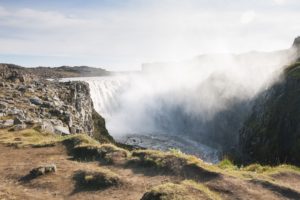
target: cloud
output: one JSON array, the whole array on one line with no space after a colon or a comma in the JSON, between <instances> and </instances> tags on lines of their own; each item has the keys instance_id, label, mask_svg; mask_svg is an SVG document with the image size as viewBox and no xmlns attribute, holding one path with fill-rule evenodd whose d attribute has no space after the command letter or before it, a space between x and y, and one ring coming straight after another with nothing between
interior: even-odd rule
<instances>
[{"instance_id":1,"label":"cloud","mask_svg":"<svg viewBox=\"0 0 300 200\"><path fill-rule=\"evenodd\" d=\"M251 11L244 12L241 17L240 20L240 21L242 24L246 24L250 23L254 21L256 17L256 12L251 10Z\"/></svg>"},{"instance_id":2,"label":"cloud","mask_svg":"<svg viewBox=\"0 0 300 200\"><path fill-rule=\"evenodd\" d=\"M93 61L94 65L110 65L114 69L138 69L141 63L162 60L180 60L204 53L219 52L242 52L252 50L272 50L288 47L295 36L300 33L299 23L300 13L292 10L271 11L254 8L245 12L239 3L235 8L220 9L215 1L215 6L209 6L205 4L190 0L185 3L181 1L152 1L151 5L144 3L128 6L87 8L83 9L79 8L71 11L62 9L53 10L30 7L0 7L0 54L12 54L52 56L64 56L72 58L70 63L74 63L76 59ZM45 64L51 65L55 62L50 62ZM40 64L44 64L42 59Z\"/></svg>"},{"instance_id":3,"label":"cloud","mask_svg":"<svg viewBox=\"0 0 300 200\"><path fill-rule=\"evenodd\" d=\"M287 3L289 1L287 0L273 0L274 3L278 5L283 5Z\"/></svg>"}]
</instances>

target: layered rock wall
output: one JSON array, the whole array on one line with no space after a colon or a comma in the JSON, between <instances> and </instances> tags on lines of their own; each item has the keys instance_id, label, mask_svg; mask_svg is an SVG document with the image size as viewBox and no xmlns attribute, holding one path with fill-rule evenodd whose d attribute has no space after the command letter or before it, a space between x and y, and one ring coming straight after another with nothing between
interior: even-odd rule
<instances>
[{"instance_id":1,"label":"layered rock wall","mask_svg":"<svg viewBox=\"0 0 300 200\"><path fill-rule=\"evenodd\" d=\"M0 65L0 128L4 128L23 129L30 126L39 127L42 131L52 133L65 135L69 134L84 133L106 142L112 141L105 127L105 120L99 115L95 114L88 84L83 82L67 82L47 81L37 76L32 73L28 73L25 69L18 66L4 65Z\"/></svg>"}]
</instances>

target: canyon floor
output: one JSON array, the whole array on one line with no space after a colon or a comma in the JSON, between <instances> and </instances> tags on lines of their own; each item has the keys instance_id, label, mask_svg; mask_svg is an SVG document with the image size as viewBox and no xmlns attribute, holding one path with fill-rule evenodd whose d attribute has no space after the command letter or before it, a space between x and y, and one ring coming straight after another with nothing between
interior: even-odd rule
<instances>
[{"instance_id":1,"label":"canyon floor","mask_svg":"<svg viewBox=\"0 0 300 200\"><path fill-rule=\"evenodd\" d=\"M110 144L101 144L85 135L63 136L55 136L39 132L35 129L28 129L20 131L10 131L6 129L0 129L0 199L102 199L109 200L113 199L132 200L141 199L145 200L168 199L300 199L300 172L297 167L286 165L274 167L255 165L244 167L237 167L227 161L223 161L218 165L210 165L192 156L185 155L180 152L165 152L146 150L136 150L128 151ZM116 184L102 185L96 188L89 185L82 185L82 182L75 177L78 172L96 172L103 169L107 176L117 176ZM57 167L57 172L34 177L29 176L30 170L39 166L54 163ZM92 175L83 177L86 179Z\"/></svg>"}]
</instances>

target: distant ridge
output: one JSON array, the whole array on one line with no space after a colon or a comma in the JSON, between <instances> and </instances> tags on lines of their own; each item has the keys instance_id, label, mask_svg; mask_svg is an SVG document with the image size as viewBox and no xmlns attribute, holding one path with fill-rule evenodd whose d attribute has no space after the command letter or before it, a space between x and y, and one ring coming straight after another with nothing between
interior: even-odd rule
<instances>
[{"instance_id":1,"label":"distant ridge","mask_svg":"<svg viewBox=\"0 0 300 200\"><path fill-rule=\"evenodd\" d=\"M12 70L22 71L31 74L33 74L41 78L59 78L80 77L86 77L101 76L105 76L112 75L112 73L104 69L100 68L85 66L70 66L50 67L43 67L27 68L17 65L14 64L0 63L0 66L3 67L8 68Z\"/></svg>"}]
</instances>

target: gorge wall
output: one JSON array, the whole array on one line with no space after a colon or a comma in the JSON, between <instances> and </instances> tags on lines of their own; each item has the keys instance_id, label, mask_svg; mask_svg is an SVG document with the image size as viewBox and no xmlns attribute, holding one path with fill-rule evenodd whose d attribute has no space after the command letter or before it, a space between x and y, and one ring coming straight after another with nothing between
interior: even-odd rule
<instances>
[{"instance_id":1,"label":"gorge wall","mask_svg":"<svg viewBox=\"0 0 300 200\"><path fill-rule=\"evenodd\" d=\"M239 143L242 154L242 162L256 162L268 164L291 163L300 165L300 128L299 124L300 118L300 63L298 62L285 69L282 82L276 84L266 91L259 95L255 102L255 105L251 114L240 131L240 136Z\"/></svg>"},{"instance_id":2,"label":"gorge wall","mask_svg":"<svg viewBox=\"0 0 300 200\"><path fill-rule=\"evenodd\" d=\"M37 127L45 132L65 135L69 134L82 133L87 134L104 142L111 142L113 140L106 130L104 120L94 109L88 84L83 82L66 82L48 81L28 69L13 65L0 64L0 79L1 83L0 98L0 128L24 129L28 127Z\"/></svg>"}]
</instances>

